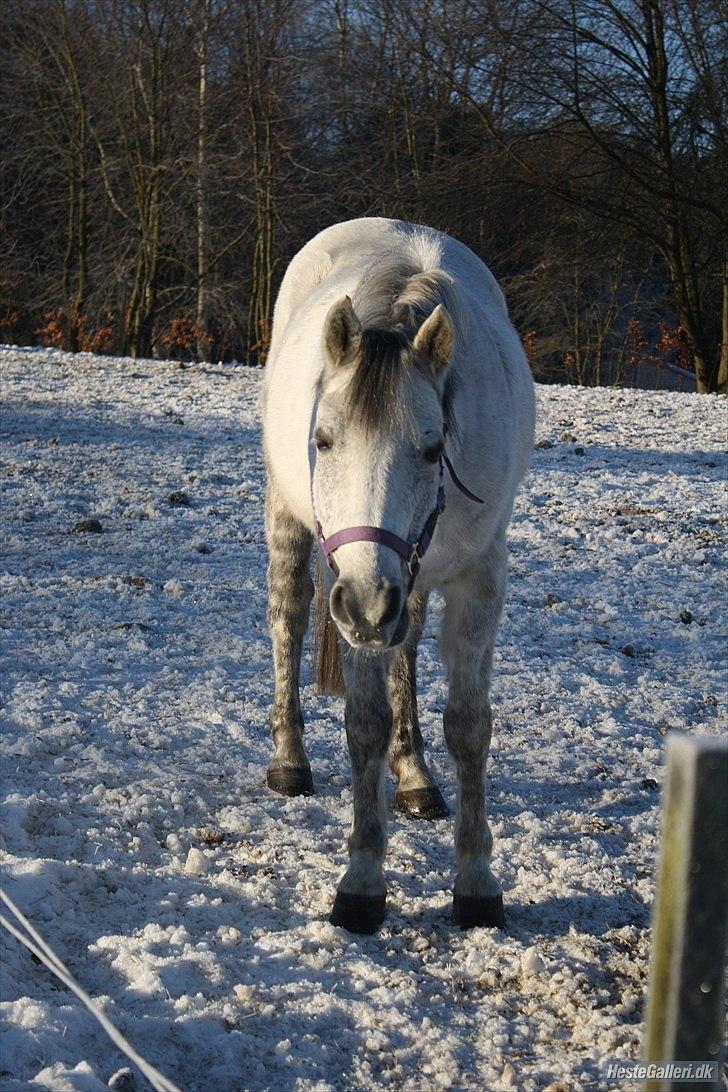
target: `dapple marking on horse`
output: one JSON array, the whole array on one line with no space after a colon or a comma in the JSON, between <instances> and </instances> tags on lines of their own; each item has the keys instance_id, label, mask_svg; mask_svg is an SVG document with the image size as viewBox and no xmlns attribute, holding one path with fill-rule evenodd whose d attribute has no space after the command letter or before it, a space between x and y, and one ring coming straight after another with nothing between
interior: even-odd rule
<instances>
[{"instance_id":1,"label":"dapple marking on horse","mask_svg":"<svg viewBox=\"0 0 728 1092\"><path fill-rule=\"evenodd\" d=\"M485 769L491 734L490 671L507 578L506 533L516 488L529 463L534 431L534 393L530 370L499 287L485 265L465 246L434 229L381 218L366 218L335 225L320 233L297 254L286 272L276 304L263 395L264 446L267 470L268 608L275 676L272 728L274 751L268 770L268 786L286 795L310 794L314 787L304 745L299 689L301 651L313 589L308 563L316 535L328 563L319 566L318 624L323 630L323 683L342 671L346 694L345 726L352 767L353 807L349 865L339 885L330 920L352 931L374 932L385 912L385 770L387 759L398 780L397 803L415 815L442 815L445 804L425 761L416 704L416 655L430 591L438 588L445 602L439 647L449 683L443 730L458 778L453 920L463 927L503 924L502 893L490 867L492 843L485 807Z\"/></svg>"}]
</instances>

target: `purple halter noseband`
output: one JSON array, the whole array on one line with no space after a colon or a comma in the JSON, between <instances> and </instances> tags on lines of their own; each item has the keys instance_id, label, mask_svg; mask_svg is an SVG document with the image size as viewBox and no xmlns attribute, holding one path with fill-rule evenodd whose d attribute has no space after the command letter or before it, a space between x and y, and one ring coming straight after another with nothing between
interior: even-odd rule
<instances>
[{"instance_id":1,"label":"purple halter noseband","mask_svg":"<svg viewBox=\"0 0 728 1092\"><path fill-rule=\"evenodd\" d=\"M417 539L411 543L386 529L367 525L354 526L340 530L327 537L324 533L320 522L316 520L316 533L328 566L336 578L339 574L339 568L333 556L334 552L343 545L357 541L368 541L383 545L393 550L405 561L409 577L407 592L411 592L423 558L432 540L437 522L445 507L444 471L445 465L453 482L464 495L476 503L484 503L482 499L469 490L459 479L447 455L443 452L439 458L439 484L436 503Z\"/></svg>"}]
</instances>

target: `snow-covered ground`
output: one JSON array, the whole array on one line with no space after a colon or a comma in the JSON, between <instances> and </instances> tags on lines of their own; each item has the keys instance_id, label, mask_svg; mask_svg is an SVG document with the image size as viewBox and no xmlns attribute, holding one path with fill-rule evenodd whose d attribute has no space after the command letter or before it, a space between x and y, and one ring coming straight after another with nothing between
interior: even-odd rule
<instances>
[{"instance_id":1,"label":"snow-covered ground","mask_svg":"<svg viewBox=\"0 0 728 1092\"><path fill-rule=\"evenodd\" d=\"M538 448L511 526L511 590L494 667L495 738L488 771L496 870L506 893L507 929L460 932L449 923L453 820L426 825L394 814L390 825L388 917L378 937L354 937L326 922L342 867L352 797L340 700L315 693L306 652L303 695L317 796L286 801L264 785L272 686L265 618L265 550L262 520L263 475L256 410L259 374L239 366L189 366L9 348L1 351L4 461L2 523L4 865L6 889L138 1049L187 1092L367 1088L589 1089L600 1087L600 1058L638 1056L645 985L665 734L671 729L719 733L723 675L718 568L722 542L724 403L695 395L541 387ZM83 1007L3 930L3 1044L0 1089L98 1089L125 1063ZM420 705L429 754L451 805L455 787L440 724L446 688L437 658L435 609L421 650ZM87 517L100 521L102 534L72 530Z\"/></svg>"}]
</instances>

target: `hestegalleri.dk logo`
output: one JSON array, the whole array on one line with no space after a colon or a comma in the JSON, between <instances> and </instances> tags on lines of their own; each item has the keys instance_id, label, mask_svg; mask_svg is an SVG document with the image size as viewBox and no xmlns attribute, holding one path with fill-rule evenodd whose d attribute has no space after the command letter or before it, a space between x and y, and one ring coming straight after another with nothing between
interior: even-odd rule
<instances>
[{"instance_id":1,"label":"hestegalleri.dk logo","mask_svg":"<svg viewBox=\"0 0 728 1092\"><path fill-rule=\"evenodd\" d=\"M716 1082L718 1078L718 1061L648 1062L626 1062L615 1060L603 1062L602 1073L605 1080L622 1081L667 1080L677 1082Z\"/></svg>"}]
</instances>

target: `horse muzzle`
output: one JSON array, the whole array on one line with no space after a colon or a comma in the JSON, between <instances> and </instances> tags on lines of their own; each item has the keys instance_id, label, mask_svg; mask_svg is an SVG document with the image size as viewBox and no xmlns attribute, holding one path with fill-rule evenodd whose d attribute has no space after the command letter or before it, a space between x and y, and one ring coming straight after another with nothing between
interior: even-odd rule
<instances>
[{"instance_id":1,"label":"horse muzzle","mask_svg":"<svg viewBox=\"0 0 728 1092\"><path fill-rule=\"evenodd\" d=\"M330 607L331 615L345 640L353 647L375 650L384 650L400 644L406 636L409 622L404 589L400 584L382 580L375 588L364 587L360 589L350 580L340 578L335 583L330 594Z\"/></svg>"}]
</instances>

